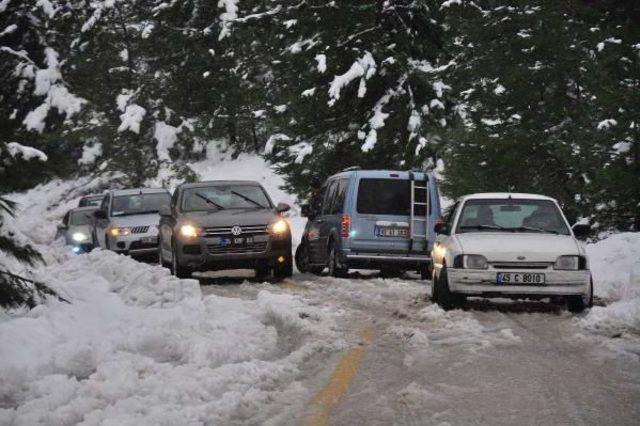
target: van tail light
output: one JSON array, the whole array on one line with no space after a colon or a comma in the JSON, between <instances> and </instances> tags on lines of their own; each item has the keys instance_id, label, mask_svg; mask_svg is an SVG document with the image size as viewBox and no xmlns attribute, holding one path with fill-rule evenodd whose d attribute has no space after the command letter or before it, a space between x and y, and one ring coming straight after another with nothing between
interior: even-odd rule
<instances>
[{"instance_id":1,"label":"van tail light","mask_svg":"<svg viewBox=\"0 0 640 426\"><path fill-rule=\"evenodd\" d=\"M342 216L341 229L341 236L347 238L349 237L351 225L351 216L349 215L344 215Z\"/></svg>"}]
</instances>

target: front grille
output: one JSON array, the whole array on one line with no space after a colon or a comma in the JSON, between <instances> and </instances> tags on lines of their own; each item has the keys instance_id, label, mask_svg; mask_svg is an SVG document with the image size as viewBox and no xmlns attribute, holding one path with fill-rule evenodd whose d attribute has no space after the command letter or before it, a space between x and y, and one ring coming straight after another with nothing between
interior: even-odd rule
<instances>
[{"instance_id":1,"label":"front grille","mask_svg":"<svg viewBox=\"0 0 640 426\"><path fill-rule=\"evenodd\" d=\"M149 225L145 226L136 226L131 228L131 233L134 234L139 234L148 232L148 231L150 227Z\"/></svg>"},{"instance_id":2,"label":"front grille","mask_svg":"<svg viewBox=\"0 0 640 426\"><path fill-rule=\"evenodd\" d=\"M266 250L267 242L257 242L251 245L238 247L229 246L211 245L207 245L207 250L209 254L231 254L254 253L260 253Z\"/></svg>"},{"instance_id":3,"label":"front grille","mask_svg":"<svg viewBox=\"0 0 640 426\"><path fill-rule=\"evenodd\" d=\"M268 234L267 225L240 225L241 231L241 235L264 235ZM231 231L233 226L224 226L222 227L215 227L205 228L204 232L204 236L211 236L232 235Z\"/></svg>"},{"instance_id":4,"label":"front grille","mask_svg":"<svg viewBox=\"0 0 640 426\"><path fill-rule=\"evenodd\" d=\"M497 263L493 263L492 265L494 269L507 269L511 270L526 269L547 269L552 263L538 262L499 262Z\"/></svg>"}]
</instances>

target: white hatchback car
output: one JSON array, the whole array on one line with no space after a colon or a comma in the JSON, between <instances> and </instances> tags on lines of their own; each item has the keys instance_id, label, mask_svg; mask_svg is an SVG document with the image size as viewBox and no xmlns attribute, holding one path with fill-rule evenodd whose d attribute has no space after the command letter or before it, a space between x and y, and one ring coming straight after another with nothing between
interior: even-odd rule
<instances>
[{"instance_id":1,"label":"white hatchback car","mask_svg":"<svg viewBox=\"0 0 640 426\"><path fill-rule=\"evenodd\" d=\"M445 309L451 309L463 305L466 296L528 298L563 297L572 312L580 312L593 305L593 284L584 246L576 237L586 237L590 231L589 225L576 224L570 227L556 200L542 195L507 193L484 193L464 196L452 206L445 221L436 225L437 236L432 254L434 263L432 299Z\"/></svg>"}]
</instances>

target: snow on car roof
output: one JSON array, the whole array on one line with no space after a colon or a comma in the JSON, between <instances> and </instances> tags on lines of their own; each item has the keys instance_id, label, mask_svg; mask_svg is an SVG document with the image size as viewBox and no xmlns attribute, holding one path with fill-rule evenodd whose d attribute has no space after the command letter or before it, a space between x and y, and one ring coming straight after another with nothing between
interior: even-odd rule
<instances>
[{"instance_id":1,"label":"snow on car roof","mask_svg":"<svg viewBox=\"0 0 640 426\"><path fill-rule=\"evenodd\" d=\"M469 194L462 197L461 196L461 200L478 199L506 199L510 198L515 199L526 199L545 200L556 201L555 199L547 196L538 194L522 193L497 192L495 193L479 193Z\"/></svg>"},{"instance_id":2,"label":"snow on car roof","mask_svg":"<svg viewBox=\"0 0 640 426\"><path fill-rule=\"evenodd\" d=\"M168 193L168 190L161 188L132 188L130 189L120 189L112 191L114 195L134 195L142 193L143 194L164 193Z\"/></svg>"}]
</instances>

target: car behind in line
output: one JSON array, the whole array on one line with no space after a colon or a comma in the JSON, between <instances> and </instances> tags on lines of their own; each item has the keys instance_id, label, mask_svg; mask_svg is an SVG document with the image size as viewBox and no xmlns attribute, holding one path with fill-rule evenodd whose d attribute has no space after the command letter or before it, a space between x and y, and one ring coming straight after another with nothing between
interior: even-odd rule
<instances>
[{"instance_id":1,"label":"car behind in line","mask_svg":"<svg viewBox=\"0 0 640 426\"><path fill-rule=\"evenodd\" d=\"M250 181L210 181L184 184L177 187L172 197L171 205L161 210L160 233L158 248L160 263L170 267L173 274L182 278L191 276L192 272L199 271L238 269L254 269L258 277L268 277L272 273L277 280L292 276L291 233L287 222L281 215L291 207L281 202L276 207L260 183Z\"/></svg>"},{"instance_id":2,"label":"car behind in line","mask_svg":"<svg viewBox=\"0 0 640 426\"><path fill-rule=\"evenodd\" d=\"M94 215L96 219L93 234L94 244L102 248L133 256L153 255L157 253L159 214L160 209L169 205L170 201L170 194L166 189L158 188L137 188L135 189L122 189L109 191L105 196L99 209L95 211Z\"/></svg>"},{"instance_id":3,"label":"car behind in line","mask_svg":"<svg viewBox=\"0 0 640 426\"><path fill-rule=\"evenodd\" d=\"M579 312L593 305L593 285L587 257L582 243L576 238L587 236L590 230L588 225L575 224L571 229L557 202L553 198L533 194L485 193L468 195L461 198L452 206L445 222L436 226L437 237L433 251L434 266L432 299L445 309L460 307L468 296L524 298L560 297L565 299L570 311Z\"/></svg>"},{"instance_id":4,"label":"car behind in line","mask_svg":"<svg viewBox=\"0 0 640 426\"><path fill-rule=\"evenodd\" d=\"M91 195L86 195L81 197L79 201L78 207L88 207L92 206L95 207L99 207L101 204L105 196L104 194L89 194Z\"/></svg>"},{"instance_id":5,"label":"car behind in line","mask_svg":"<svg viewBox=\"0 0 640 426\"><path fill-rule=\"evenodd\" d=\"M94 205L87 207L81 207L72 209L67 212L58 228L56 239L60 238L64 238L65 244L72 247L72 250L76 253L85 253L91 251L94 246L92 239L93 224L94 218L93 214L98 209Z\"/></svg>"}]
</instances>

